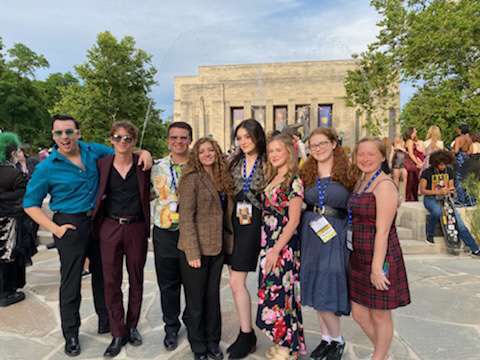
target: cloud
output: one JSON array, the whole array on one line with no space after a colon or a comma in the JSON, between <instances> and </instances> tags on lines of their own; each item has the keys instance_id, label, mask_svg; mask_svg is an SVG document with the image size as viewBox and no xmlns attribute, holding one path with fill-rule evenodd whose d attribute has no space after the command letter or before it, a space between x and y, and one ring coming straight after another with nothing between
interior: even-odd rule
<instances>
[{"instance_id":1,"label":"cloud","mask_svg":"<svg viewBox=\"0 0 480 360\"><path fill-rule=\"evenodd\" d=\"M137 45L153 55L153 62L158 71L158 86L152 91L157 105L171 113L174 76L195 74L199 65L253 63L332 59L345 59L366 49L367 44L375 39L378 16L366 1L344 0L336 1L266 0L249 0L237 1L215 0L198 1L194 0L140 1L115 0L70 2L56 0L40 2L31 0L25 1L0 0L0 33L9 47L15 42L21 42L47 57L52 67L47 72L67 71L85 60L86 50L92 46L99 31L110 30L117 37L131 35L137 40Z\"/></svg>"}]
</instances>

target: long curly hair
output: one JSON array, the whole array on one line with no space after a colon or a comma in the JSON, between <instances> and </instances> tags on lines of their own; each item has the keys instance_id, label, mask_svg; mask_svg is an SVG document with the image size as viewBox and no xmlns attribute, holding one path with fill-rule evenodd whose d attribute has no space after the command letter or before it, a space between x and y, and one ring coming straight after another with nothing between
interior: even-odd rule
<instances>
[{"instance_id":1,"label":"long curly hair","mask_svg":"<svg viewBox=\"0 0 480 360\"><path fill-rule=\"evenodd\" d=\"M0 162L11 161L11 153L19 148L21 143L18 135L12 132L4 132L0 134Z\"/></svg>"},{"instance_id":2,"label":"long curly hair","mask_svg":"<svg viewBox=\"0 0 480 360\"><path fill-rule=\"evenodd\" d=\"M286 148L289 154L289 158L287 162L288 166L288 170L280 186L282 189L287 190L292 182L294 177L298 174L298 159L295 153L293 142L291 137L283 133L280 133L269 137L267 145L267 154L268 152L268 148L271 143L275 141L280 141ZM265 169L265 184L269 184L277 174L277 170L268 160Z\"/></svg>"},{"instance_id":3,"label":"long curly hair","mask_svg":"<svg viewBox=\"0 0 480 360\"><path fill-rule=\"evenodd\" d=\"M202 144L209 143L213 146L216 158L213 167L213 183L218 192L224 192L230 195L233 195L233 180L229 171L228 170L228 166L219 144L212 137L203 137L196 141L192 149L189 153L189 158L182 175L182 179L188 175L194 173L205 173L205 170L199 159L199 149Z\"/></svg>"},{"instance_id":4,"label":"long curly hair","mask_svg":"<svg viewBox=\"0 0 480 360\"><path fill-rule=\"evenodd\" d=\"M332 182L333 180L341 184L347 189L351 190L356 182L356 178L351 171L351 166L344 150L339 144L338 140L338 136L333 128L316 128L310 135L307 142L310 143L311 138L316 135L323 135L331 142L337 144L333 152L333 167L331 173ZM318 175L318 171L317 162L314 157L310 155L300 170L300 175L306 187L314 184Z\"/></svg>"}]
</instances>

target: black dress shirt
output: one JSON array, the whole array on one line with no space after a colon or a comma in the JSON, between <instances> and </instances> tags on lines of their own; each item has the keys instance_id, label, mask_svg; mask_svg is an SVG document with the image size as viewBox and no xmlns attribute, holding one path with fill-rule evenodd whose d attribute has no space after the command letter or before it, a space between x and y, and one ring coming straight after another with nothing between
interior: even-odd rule
<instances>
[{"instance_id":1,"label":"black dress shirt","mask_svg":"<svg viewBox=\"0 0 480 360\"><path fill-rule=\"evenodd\" d=\"M124 179L113 166L108 180L105 203L105 213L107 217L142 217L142 209L139 191L138 181L136 173L136 167L134 163Z\"/></svg>"}]
</instances>

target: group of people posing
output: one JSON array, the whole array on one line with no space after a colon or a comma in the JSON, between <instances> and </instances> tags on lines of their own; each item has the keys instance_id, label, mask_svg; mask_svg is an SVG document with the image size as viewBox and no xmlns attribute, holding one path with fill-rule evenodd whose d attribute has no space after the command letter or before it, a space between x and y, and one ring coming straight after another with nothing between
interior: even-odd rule
<instances>
[{"instance_id":1,"label":"group of people posing","mask_svg":"<svg viewBox=\"0 0 480 360\"><path fill-rule=\"evenodd\" d=\"M134 151L139 132L130 122L114 122L110 134L111 147L81 141L80 124L71 116L54 116L52 123L52 135L56 145L50 156L38 165L28 184L23 201L25 212L36 222L53 233L61 264L60 311L66 354L72 357L81 353L78 335L80 325L81 275L85 258L89 257L95 308L99 318L98 333L112 333L112 341L104 353L107 357L115 357L127 343L139 347L143 339L137 327L142 303L143 274L152 217L155 264L165 328L164 346L168 351L176 348L181 316L180 293L183 284L186 302L183 317L194 359L222 359L224 355L219 345L221 337L220 282L224 264L228 265L230 285L240 325L238 337L226 350L230 359L240 359L255 351L257 339L253 327L251 296L246 286L248 273L258 271L258 304L255 323L274 344L265 355L270 359L290 359L306 353L301 306L309 306L317 311L322 340L309 356L313 359L341 359L345 348L339 318L351 314L373 344L372 360L387 360L393 335L392 309L410 304L410 297L405 267L395 225L399 196L392 178L381 170L387 156L385 145L378 138L364 138L355 146L353 164L347 157L333 128L319 128L312 131L308 139L309 156L299 169L297 151L289 134L279 133L267 138L261 125L254 119L243 120L235 129L234 136L239 149L227 159L216 141L210 137L201 138L192 145L192 128L185 122L170 123L168 130L169 155L153 163L147 150ZM129 280L128 309L125 316L121 286L124 257ZM41 208L46 195L54 215L51 220Z\"/></svg>"}]
</instances>

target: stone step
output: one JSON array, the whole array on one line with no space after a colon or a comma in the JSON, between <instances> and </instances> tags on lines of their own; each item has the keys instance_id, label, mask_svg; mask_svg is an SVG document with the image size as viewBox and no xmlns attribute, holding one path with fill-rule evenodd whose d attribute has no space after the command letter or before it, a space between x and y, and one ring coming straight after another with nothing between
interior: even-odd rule
<instances>
[{"instance_id":1,"label":"stone step","mask_svg":"<svg viewBox=\"0 0 480 360\"><path fill-rule=\"evenodd\" d=\"M405 240L412 239L413 239L413 232L410 228L399 226L396 227L398 236L400 240L407 239Z\"/></svg>"},{"instance_id":2,"label":"stone step","mask_svg":"<svg viewBox=\"0 0 480 360\"><path fill-rule=\"evenodd\" d=\"M400 244L404 255L418 255L441 254L447 254L447 249L443 239L444 238L436 237L434 246L429 245L425 242L414 239L404 239L400 240Z\"/></svg>"}]
</instances>

